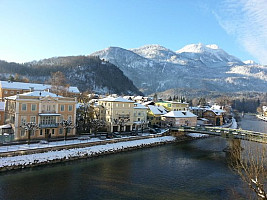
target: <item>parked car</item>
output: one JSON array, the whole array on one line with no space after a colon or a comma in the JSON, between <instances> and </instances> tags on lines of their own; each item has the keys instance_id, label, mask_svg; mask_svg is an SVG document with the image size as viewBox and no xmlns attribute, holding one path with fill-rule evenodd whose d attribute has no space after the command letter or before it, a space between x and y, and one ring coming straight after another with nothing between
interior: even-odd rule
<instances>
[{"instance_id":1,"label":"parked car","mask_svg":"<svg viewBox=\"0 0 267 200\"><path fill-rule=\"evenodd\" d=\"M92 139L88 136L81 136L77 139L80 140L89 140Z\"/></svg>"},{"instance_id":2,"label":"parked car","mask_svg":"<svg viewBox=\"0 0 267 200\"><path fill-rule=\"evenodd\" d=\"M162 132L161 131L161 130L162 129L158 128L153 129L158 133Z\"/></svg>"},{"instance_id":3,"label":"parked car","mask_svg":"<svg viewBox=\"0 0 267 200\"><path fill-rule=\"evenodd\" d=\"M48 141L44 140L40 140L39 144L48 144Z\"/></svg>"},{"instance_id":4,"label":"parked car","mask_svg":"<svg viewBox=\"0 0 267 200\"><path fill-rule=\"evenodd\" d=\"M150 130L149 128L149 132L152 134L156 134L158 132L156 130L151 128Z\"/></svg>"}]
</instances>

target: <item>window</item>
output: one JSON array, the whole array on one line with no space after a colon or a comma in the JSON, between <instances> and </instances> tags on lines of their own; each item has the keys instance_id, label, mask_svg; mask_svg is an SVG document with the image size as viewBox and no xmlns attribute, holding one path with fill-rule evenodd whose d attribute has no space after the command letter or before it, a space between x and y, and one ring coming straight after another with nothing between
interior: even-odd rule
<instances>
[{"instance_id":1,"label":"window","mask_svg":"<svg viewBox=\"0 0 267 200\"><path fill-rule=\"evenodd\" d=\"M129 104L129 109L131 106L131 104Z\"/></svg>"},{"instance_id":2,"label":"window","mask_svg":"<svg viewBox=\"0 0 267 200\"><path fill-rule=\"evenodd\" d=\"M43 135L43 131L44 130L40 129L40 135Z\"/></svg>"},{"instance_id":3,"label":"window","mask_svg":"<svg viewBox=\"0 0 267 200\"><path fill-rule=\"evenodd\" d=\"M31 111L36 111L37 105L36 104L32 104L31 107Z\"/></svg>"},{"instance_id":4,"label":"window","mask_svg":"<svg viewBox=\"0 0 267 200\"><path fill-rule=\"evenodd\" d=\"M25 130L23 129L21 129L20 135L23 136L25 136Z\"/></svg>"},{"instance_id":5,"label":"window","mask_svg":"<svg viewBox=\"0 0 267 200\"><path fill-rule=\"evenodd\" d=\"M24 125L25 124L27 119L26 116L21 116L21 125Z\"/></svg>"},{"instance_id":6,"label":"window","mask_svg":"<svg viewBox=\"0 0 267 200\"><path fill-rule=\"evenodd\" d=\"M10 94L14 94L14 91L10 91Z\"/></svg>"},{"instance_id":7,"label":"window","mask_svg":"<svg viewBox=\"0 0 267 200\"><path fill-rule=\"evenodd\" d=\"M116 103L116 107L118 107L118 103Z\"/></svg>"},{"instance_id":8,"label":"window","mask_svg":"<svg viewBox=\"0 0 267 200\"><path fill-rule=\"evenodd\" d=\"M65 106L63 105L60 106L60 111L64 111L65 110Z\"/></svg>"},{"instance_id":9,"label":"window","mask_svg":"<svg viewBox=\"0 0 267 200\"><path fill-rule=\"evenodd\" d=\"M55 133L55 129L52 129L52 135L56 134Z\"/></svg>"},{"instance_id":10,"label":"window","mask_svg":"<svg viewBox=\"0 0 267 200\"><path fill-rule=\"evenodd\" d=\"M122 107L124 107L124 104L122 104Z\"/></svg>"},{"instance_id":11,"label":"window","mask_svg":"<svg viewBox=\"0 0 267 200\"><path fill-rule=\"evenodd\" d=\"M24 111L28 110L27 109L27 104L22 104L21 110Z\"/></svg>"},{"instance_id":12,"label":"window","mask_svg":"<svg viewBox=\"0 0 267 200\"><path fill-rule=\"evenodd\" d=\"M59 134L63 134L63 129L61 127L59 130Z\"/></svg>"},{"instance_id":13,"label":"window","mask_svg":"<svg viewBox=\"0 0 267 200\"><path fill-rule=\"evenodd\" d=\"M4 91L4 94L8 94L8 91Z\"/></svg>"},{"instance_id":14,"label":"window","mask_svg":"<svg viewBox=\"0 0 267 200\"><path fill-rule=\"evenodd\" d=\"M51 105L47 105L47 111L51 111Z\"/></svg>"},{"instance_id":15,"label":"window","mask_svg":"<svg viewBox=\"0 0 267 200\"><path fill-rule=\"evenodd\" d=\"M18 91L15 93L20 94L20 92Z\"/></svg>"},{"instance_id":16,"label":"window","mask_svg":"<svg viewBox=\"0 0 267 200\"><path fill-rule=\"evenodd\" d=\"M30 122L34 122L35 124L36 120L36 116L31 116L30 121Z\"/></svg>"},{"instance_id":17,"label":"window","mask_svg":"<svg viewBox=\"0 0 267 200\"><path fill-rule=\"evenodd\" d=\"M73 105L69 105L68 107L68 111L72 111L73 109Z\"/></svg>"},{"instance_id":18,"label":"window","mask_svg":"<svg viewBox=\"0 0 267 200\"><path fill-rule=\"evenodd\" d=\"M72 116L70 114L68 117L68 121L72 121Z\"/></svg>"},{"instance_id":19,"label":"window","mask_svg":"<svg viewBox=\"0 0 267 200\"><path fill-rule=\"evenodd\" d=\"M140 119L139 117L137 121L140 121Z\"/></svg>"}]
</instances>

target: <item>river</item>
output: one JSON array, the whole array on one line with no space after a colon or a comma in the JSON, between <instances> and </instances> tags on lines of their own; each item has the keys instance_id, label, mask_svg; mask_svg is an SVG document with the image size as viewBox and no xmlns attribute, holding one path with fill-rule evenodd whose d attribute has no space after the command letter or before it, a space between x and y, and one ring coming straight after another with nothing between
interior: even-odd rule
<instances>
[{"instance_id":1,"label":"river","mask_svg":"<svg viewBox=\"0 0 267 200\"><path fill-rule=\"evenodd\" d=\"M66 163L29 169L8 172L0 174L0 200L28 200L32 199L45 200L51 199L55 200L112 199L123 199L127 200L134 199L149 199L153 200L162 199L179 199L183 200L192 199L235 199L237 194L243 194L243 190L244 186L241 180L227 167L226 156L223 150L227 144L226 139L218 137L210 137L210 138L195 140L128 152L95 158L70 162ZM244 129L251 116L244 118L240 125ZM255 120L255 127L258 127L259 121Z\"/></svg>"},{"instance_id":2,"label":"river","mask_svg":"<svg viewBox=\"0 0 267 200\"><path fill-rule=\"evenodd\" d=\"M243 118L241 118L241 122L238 123L240 128L244 129L245 130L251 130L260 132L265 133L267 133L267 122L262 120L260 120L254 115L249 115L245 114Z\"/></svg>"}]
</instances>

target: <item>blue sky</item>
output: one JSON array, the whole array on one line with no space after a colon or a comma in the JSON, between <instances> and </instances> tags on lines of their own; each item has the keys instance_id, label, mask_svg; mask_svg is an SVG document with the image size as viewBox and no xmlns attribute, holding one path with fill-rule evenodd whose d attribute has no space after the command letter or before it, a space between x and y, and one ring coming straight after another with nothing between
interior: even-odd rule
<instances>
[{"instance_id":1,"label":"blue sky","mask_svg":"<svg viewBox=\"0 0 267 200\"><path fill-rule=\"evenodd\" d=\"M116 46L128 49L135 48L148 44L158 44L175 51L188 44L197 43L216 44L230 54L244 60L252 59L263 64L267 64L267 60L262 54L267 53L267 21L265 11L266 6L264 0L223 0L219 1L209 0L110 0L0 0L0 60L24 62L57 56L80 55L86 55L111 46Z\"/></svg>"}]
</instances>

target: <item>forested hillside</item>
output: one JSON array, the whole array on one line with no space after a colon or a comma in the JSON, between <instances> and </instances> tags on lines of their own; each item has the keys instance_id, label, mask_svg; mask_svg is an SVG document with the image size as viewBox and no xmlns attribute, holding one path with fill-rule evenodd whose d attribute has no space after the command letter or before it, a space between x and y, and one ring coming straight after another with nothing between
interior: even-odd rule
<instances>
[{"instance_id":1,"label":"forested hillside","mask_svg":"<svg viewBox=\"0 0 267 200\"><path fill-rule=\"evenodd\" d=\"M49 82L51 74L59 71L63 72L69 84L73 86L77 86L81 91L93 91L99 93L107 93L130 94L141 94L139 90L134 86L131 80L127 78L119 68L112 64L108 62L103 61L97 57L93 56L69 56L67 57L58 57L41 60L22 64L14 63L9 63L4 61L0 61L0 80L6 80L12 76L18 80L34 82L45 83Z\"/></svg>"}]
</instances>

